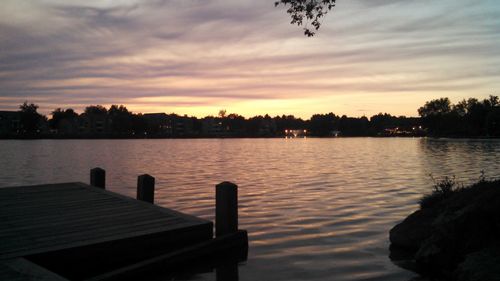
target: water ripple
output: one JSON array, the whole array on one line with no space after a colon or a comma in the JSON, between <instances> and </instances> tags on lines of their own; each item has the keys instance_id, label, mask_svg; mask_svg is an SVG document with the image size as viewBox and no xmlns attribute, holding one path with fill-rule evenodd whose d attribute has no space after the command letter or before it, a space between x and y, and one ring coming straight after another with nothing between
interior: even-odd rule
<instances>
[{"instance_id":1,"label":"water ripple","mask_svg":"<svg viewBox=\"0 0 500 281\"><path fill-rule=\"evenodd\" d=\"M388 258L388 230L416 208L421 194L429 191L432 184L429 173L438 178L455 174L464 184L478 178L482 169L489 176L497 176L500 170L500 140L462 140L344 138L340 139L299 139L295 140L273 139L177 140L66 140L0 141L0 186L5 186L75 181L88 182L88 169L98 166L106 169L109 189L130 196L135 196L136 175L148 173L156 177L156 204L212 220L214 216L214 185L227 180L239 184L239 205L240 225L249 231L250 245L249 260L239 267L239 280L410 280L413 275L394 266ZM214 272L192 276L179 276L174 280L215 280Z\"/></svg>"}]
</instances>

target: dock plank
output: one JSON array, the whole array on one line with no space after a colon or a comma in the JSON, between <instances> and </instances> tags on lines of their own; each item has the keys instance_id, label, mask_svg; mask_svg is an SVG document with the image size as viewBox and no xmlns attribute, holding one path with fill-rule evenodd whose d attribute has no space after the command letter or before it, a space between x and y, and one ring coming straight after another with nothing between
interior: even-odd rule
<instances>
[{"instance_id":1,"label":"dock plank","mask_svg":"<svg viewBox=\"0 0 500 281\"><path fill-rule=\"evenodd\" d=\"M192 239L197 242L212 238L213 226L211 222L130 198L111 192L80 183L63 183L61 184L0 188L0 255L0 259L9 259L52 252L69 252L74 248L91 247L95 245L120 244L116 241L128 241L132 243L149 243L141 241L141 237L154 236L157 241L165 240L162 246L174 247L178 240L187 243L186 239Z\"/></svg>"},{"instance_id":2,"label":"dock plank","mask_svg":"<svg viewBox=\"0 0 500 281\"><path fill-rule=\"evenodd\" d=\"M0 260L0 280L19 281L31 281L35 280L40 281L66 281L68 280L52 272L29 261L23 258L15 258L17 259L5 260Z\"/></svg>"}]
</instances>

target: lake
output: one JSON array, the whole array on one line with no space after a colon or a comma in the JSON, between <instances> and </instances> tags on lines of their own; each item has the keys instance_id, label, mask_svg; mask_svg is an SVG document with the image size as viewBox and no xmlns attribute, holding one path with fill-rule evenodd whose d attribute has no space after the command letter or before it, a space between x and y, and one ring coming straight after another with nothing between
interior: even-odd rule
<instances>
[{"instance_id":1,"label":"lake","mask_svg":"<svg viewBox=\"0 0 500 281\"><path fill-rule=\"evenodd\" d=\"M246 262L239 265L239 280L409 280L416 276L392 264L388 257L388 232L393 225L418 208L418 201L422 194L430 192L433 184L430 174L437 178L454 175L465 184L477 180L483 170L486 177L497 177L500 173L500 140L465 140L410 138L349 138L309 139L219 139L127 140L0 140L0 187L74 181L89 182L89 169L99 166L106 169L108 190L135 197L137 176L146 172L156 178L156 204L208 219L213 220L215 184L224 181L231 181L239 185L239 202L240 228L248 230L250 242L249 256ZM180 274L169 280L216 280L216 273L203 273L198 275Z\"/></svg>"}]
</instances>

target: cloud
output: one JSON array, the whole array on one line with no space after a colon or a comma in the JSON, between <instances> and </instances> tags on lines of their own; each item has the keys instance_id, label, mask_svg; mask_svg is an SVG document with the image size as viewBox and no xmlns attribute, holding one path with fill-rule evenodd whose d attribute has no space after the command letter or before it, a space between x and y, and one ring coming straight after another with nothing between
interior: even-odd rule
<instances>
[{"instance_id":1,"label":"cloud","mask_svg":"<svg viewBox=\"0 0 500 281\"><path fill-rule=\"evenodd\" d=\"M12 109L25 99L39 103L44 114L63 104L81 110L86 103L120 103L143 109L157 101L174 112L177 108L214 106L221 103L240 105L268 101L307 100L317 102L309 107L311 112L325 110L336 97L371 95L382 105L397 96L401 99L418 95L429 99L449 93L457 98L468 96L485 96L500 85L500 9L492 0L474 4L464 0L420 1L361 0L340 2L332 13L327 16L317 36L309 39L302 36L300 28L289 25L289 18L283 9L274 8L271 1L178 0L66 1L59 0L29 1L6 0L0 15L0 109ZM345 107L341 113L357 114L356 108ZM421 99L414 99L414 109L420 106ZM399 114L413 114L408 112L395 112Z\"/></svg>"}]
</instances>

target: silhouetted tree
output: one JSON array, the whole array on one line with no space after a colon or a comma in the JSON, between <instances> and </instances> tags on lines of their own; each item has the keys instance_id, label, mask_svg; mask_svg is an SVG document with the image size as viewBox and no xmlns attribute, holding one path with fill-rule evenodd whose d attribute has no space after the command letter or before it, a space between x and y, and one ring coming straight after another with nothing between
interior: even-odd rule
<instances>
[{"instance_id":1,"label":"silhouetted tree","mask_svg":"<svg viewBox=\"0 0 500 281\"><path fill-rule=\"evenodd\" d=\"M221 109L220 111L219 109L218 115L220 118L224 118L226 115L227 111L225 109Z\"/></svg>"},{"instance_id":2,"label":"silhouetted tree","mask_svg":"<svg viewBox=\"0 0 500 281\"><path fill-rule=\"evenodd\" d=\"M261 124L262 124L263 118L262 116L254 116L256 117L249 118L247 122L247 125L246 130L248 135L253 136L259 136Z\"/></svg>"},{"instance_id":3,"label":"silhouetted tree","mask_svg":"<svg viewBox=\"0 0 500 281\"><path fill-rule=\"evenodd\" d=\"M467 113L465 116L465 121L468 125L471 135L490 135L490 130L495 130L491 126L492 123L488 124L489 119L494 120L494 116L496 111L499 106L497 96L490 96L489 98L482 101L473 98L467 99Z\"/></svg>"},{"instance_id":4,"label":"silhouetted tree","mask_svg":"<svg viewBox=\"0 0 500 281\"><path fill-rule=\"evenodd\" d=\"M84 114L82 114L83 118L88 119L89 129L89 133L94 134L98 133L101 134L106 133L108 128L108 121L107 110L104 106L98 105L92 105L85 108Z\"/></svg>"},{"instance_id":5,"label":"silhouetted tree","mask_svg":"<svg viewBox=\"0 0 500 281\"><path fill-rule=\"evenodd\" d=\"M103 106L99 105L92 105L85 108L84 113L90 115L102 115L107 113L107 109Z\"/></svg>"},{"instance_id":6,"label":"silhouetted tree","mask_svg":"<svg viewBox=\"0 0 500 281\"><path fill-rule=\"evenodd\" d=\"M399 126L398 118L389 114L385 113L385 114L380 113L376 115L375 115L370 118L370 130L372 135L375 135L382 132L387 129L391 129Z\"/></svg>"},{"instance_id":7,"label":"silhouetted tree","mask_svg":"<svg viewBox=\"0 0 500 281\"><path fill-rule=\"evenodd\" d=\"M291 24L297 24L298 26L305 25L304 30L304 34L309 37L314 36L316 30L320 29L321 23L321 18L325 16L328 12L334 8L336 4L336 0L280 0L275 2L275 6L283 5L283 6L288 8L286 13L290 14L291 20ZM311 29L308 24L312 25Z\"/></svg>"},{"instance_id":8,"label":"silhouetted tree","mask_svg":"<svg viewBox=\"0 0 500 281\"><path fill-rule=\"evenodd\" d=\"M307 129L307 122L300 118L296 118L295 116L291 115L282 115L281 117L277 116L273 119L276 125L277 132L284 133L284 130L300 130Z\"/></svg>"},{"instance_id":9,"label":"silhouetted tree","mask_svg":"<svg viewBox=\"0 0 500 281\"><path fill-rule=\"evenodd\" d=\"M131 114L128 110L124 105L111 105L111 106L107 112L110 116L126 115L130 115Z\"/></svg>"},{"instance_id":10,"label":"silhouetted tree","mask_svg":"<svg viewBox=\"0 0 500 281\"><path fill-rule=\"evenodd\" d=\"M192 124L192 129L194 134L197 135L201 135L203 128L203 122L199 119L195 117L190 117Z\"/></svg>"},{"instance_id":11,"label":"silhouetted tree","mask_svg":"<svg viewBox=\"0 0 500 281\"><path fill-rule=\"evenodd\" d=\"M452 109L451 103L448 98L441 98L426 102L425 105L419 108L418 112L422 119L423 124L427 127L432 134L440 134L444 133L447 129L446 123L447 123L445 119L450 119L446 115L450 113Z\"/></svg>"},{"instance_id":12,"label":"silhouetted tree","mask_svg":"<svg viewBox=\"0 0 500 281\"><path fill-rule=\"evenodd\" d=\"M223 119L222 124L223 122L223 127L230 133L237 135L243 135L245 131L245 126L246 121L244 117L234 113L230 113L227 117Z\"/></svg>"},{"instance_id":13,"label":"silhouetted tree","mask_svg":"<svg viewBox=\"0 0 500 281\"><path fill-rule=\"evenodd\" d=\"M486 121L486 127L487 133L489 136L493 136L497 137L500 136L500 108L498 105L493 108L492 109L487 116Z\"/></svg>"},{"instance_id":14,"label":"silhouetted tree","mask_svg":"<svg viewBox=\"0 0 500 281\"><path fill-rule=\"evenodd\" d=\"M439 115L443 115L450 112L451 110L451 103L449 99L450 98L439 98L441 99L437 99L426 102L424 106L419 108L418 111L421 117L425 117Z\"/></svg>"},{"instance_id":15,"label":"silhouetted tree","mask_svg":"<svg viewBox=\"0 0 500 281\"><path fill-rule=\"evenodd\" d=\"M78 114L71 108L64 110L60 108L56 108L52 113L52 117L49 122L49 126L53 129L57 130L58 132L69 133L74 133L76 130Z\"/></svg>"},{"instance_id":16,"label":"silhouetted tree","mask_svg":"<svg viewBox=\"0 0 500 281\"><path fill-rule=\"evenodd\" d=\"M130 133L132 130L131 123L132 113L128 111L126 107L122 105L118 106L119 105L112 105L107 112L111 125L110 125L112 133L116 133L123 134Z\"/></svg>"},{"instance_id":17,"label":"silhouetted tree","mask_svg":"<svg viewBox=\"0 0 500 281\"><path fill-rule=\"evenodd\" d=\"M364 116L360 118L346 117L348 116L344 115L340 118L339 123L339 128L343 136L364 136L368 135L369 120Z\"/></svg>"},{"instance_id":18,"label":"silhouetted tree","mask_svg":"<svg viewBox=\"0 0 500 281\"><path fill-rule=\"evenodd\" d=\"M429 130L432 135L439 136L499 136L499 131L498 112L500 108L498 96L492 96L482 101L475 98L464 99L453 106L447 97L427 102L424 106L419 109L419 113L422 118L422 122Z\"/></svg>"},{"instance_id":19,"label":"silhouetted tree","mask_svg":"<svg viewBox=\"0 0 500 281\"><path fill-rule=\"evenodd\" d=\"M30 134L37 133L40 128L40 123L44 121L44 116L40 115L37 111L38 107L39 106L32 103L28 104L26 100L20 107L20 116L22 128L24 132Z\"/></svg>"},{"instance_id":20,"label":"silhouetted tree","mask_svg":"<svg viewBox=\"0 0 500 281\"><path fill-rule=\"evenodd\" d=\"M339 117L332 113L327 114L316 114L311 117L309 124L309 130L311 135L323 137L331 135L332 131L338 130L339 122Z\"/></svg>"}]
</instances>

